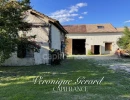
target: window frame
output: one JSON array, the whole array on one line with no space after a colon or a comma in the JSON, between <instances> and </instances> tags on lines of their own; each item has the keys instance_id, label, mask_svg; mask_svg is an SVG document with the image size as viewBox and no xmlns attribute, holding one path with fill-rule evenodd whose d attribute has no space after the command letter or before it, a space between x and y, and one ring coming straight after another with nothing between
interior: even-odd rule
<instances>
[{"instance_id":1,"label":"window frame","mask_svg":"<svg viewBox=\"0 0 130 100\"><path fill-rule=\"evenodd\" d=\"M26 47L26 45L22 44L20 44L16 47L18 48L17 53L17 57L20 58L34 58L34 51L30 49L29 51Z\"/></svg>"}]
</instances>

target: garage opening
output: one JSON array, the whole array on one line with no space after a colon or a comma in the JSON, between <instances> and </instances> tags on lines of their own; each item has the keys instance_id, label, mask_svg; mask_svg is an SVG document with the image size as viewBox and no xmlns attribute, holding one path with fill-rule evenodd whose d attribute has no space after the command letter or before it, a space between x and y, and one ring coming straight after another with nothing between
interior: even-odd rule
<instances>
[{"instance_id":1,"label":"garage opening","mask_svg":"<svg viewBox=\"0 0 130 100\"><path fill-rule=\"evenodd\" d=\"M100 45L92 45L91 48L91 52L96 55L100 54Z\"/></svg>"},{"instance_id":2,"label":"garage opening","mask_svg":"<svg viewBox=\"0 0 130 100\"><path fill-rule=\"evenodd\" d=\"M85 51L85 39L74 39L72 40L73 44L72 49L72 54L75 55L85 55L86 54Z\"/></svg>"}]
</instances>

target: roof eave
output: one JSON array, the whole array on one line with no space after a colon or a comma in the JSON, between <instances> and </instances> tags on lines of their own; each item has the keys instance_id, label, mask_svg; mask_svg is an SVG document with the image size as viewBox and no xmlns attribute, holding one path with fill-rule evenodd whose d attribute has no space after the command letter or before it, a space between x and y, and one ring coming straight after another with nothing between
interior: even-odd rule
<instances>
[{"instance_id":1,"label":"roof eave","mask_svg":"<svg viewBox=\"0 0 130 100\"><path fill-rule=\"evenodd\" d=\"M57 28L61 30L61 32L62 30L64 34L67 34L68 33L59 22L58 20L51 18L45 15L40 13L41 12L37 12L37 11L32 9L31 12L32 12L43 18L45 17L48 18L49 22L53 23L56 27L57 25Z\"/></svg>"},{"instance_id":2,"label":"roof eave","mask_svg":"<svg viewBox=\"0 0 130 100\"><path fill-rule=\"evenodd\" d=\"M48 21L57 27L59 29L65 34L69 34L68 33L59 22L59 21L56 20L56 21L51 22L53 21Z\"/></svg>"}]
</instances>

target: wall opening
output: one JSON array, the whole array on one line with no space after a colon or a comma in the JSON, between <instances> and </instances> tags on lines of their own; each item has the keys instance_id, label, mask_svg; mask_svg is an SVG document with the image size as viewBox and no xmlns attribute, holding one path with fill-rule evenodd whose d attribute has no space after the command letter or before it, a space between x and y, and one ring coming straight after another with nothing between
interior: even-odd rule
<instances>
[{"instance_id":1,"label":"wall opening","mask_svg":"<svg viewBox=\"0 0 130 100\"><path fill-rule=\"evenodd\" d=\"M105 43L105 51L112 51L112 43Z\"/></svg>"},{"instance_id":2,"label":"wall opening","mask_svg":"<svg viewBox=\"0 0 130 100\"><path fill-rule=\"evenodd\" d=\"M73 39L72 42L73 43L72 48L72 54L75 55L85 55L86 54L85 51L86 51L85 48L85 39Z\"/></svg>"},{"instance_id":3,"label":"wall opening","mask_svg":"<svg viewBox=\"0 0 130 100\"><path fill-rule=\"evenodd\" d=\"M100 54L100 45L92 45L91 48L91 52L96 55Z\"/></svg>"}]
</instances>

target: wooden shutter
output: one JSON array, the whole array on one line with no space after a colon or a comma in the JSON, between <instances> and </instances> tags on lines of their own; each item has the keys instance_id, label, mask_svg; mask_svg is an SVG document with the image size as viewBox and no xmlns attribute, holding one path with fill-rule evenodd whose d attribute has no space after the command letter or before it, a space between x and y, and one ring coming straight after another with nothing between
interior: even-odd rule
<instances>
[{"instance_id":1,"label":"wooden shutter","mask_svg":"<svg viewBox=\"0 0 130 100\"><path fill-rule=\"evenodd\" d=\"M66 46L65 51L68 55L72 55L72 39L66 39Z\"/></svg>"},{"instance_id":2,"label":"wooden shutter","mask_svg":"<svg viewBox=\"0 0 130 100\"><path fill-rule=\"evenodd\" d=\"M94 53L94 45L91 45L91 51L93 55Z\"/></svg>"}]
</instances>

